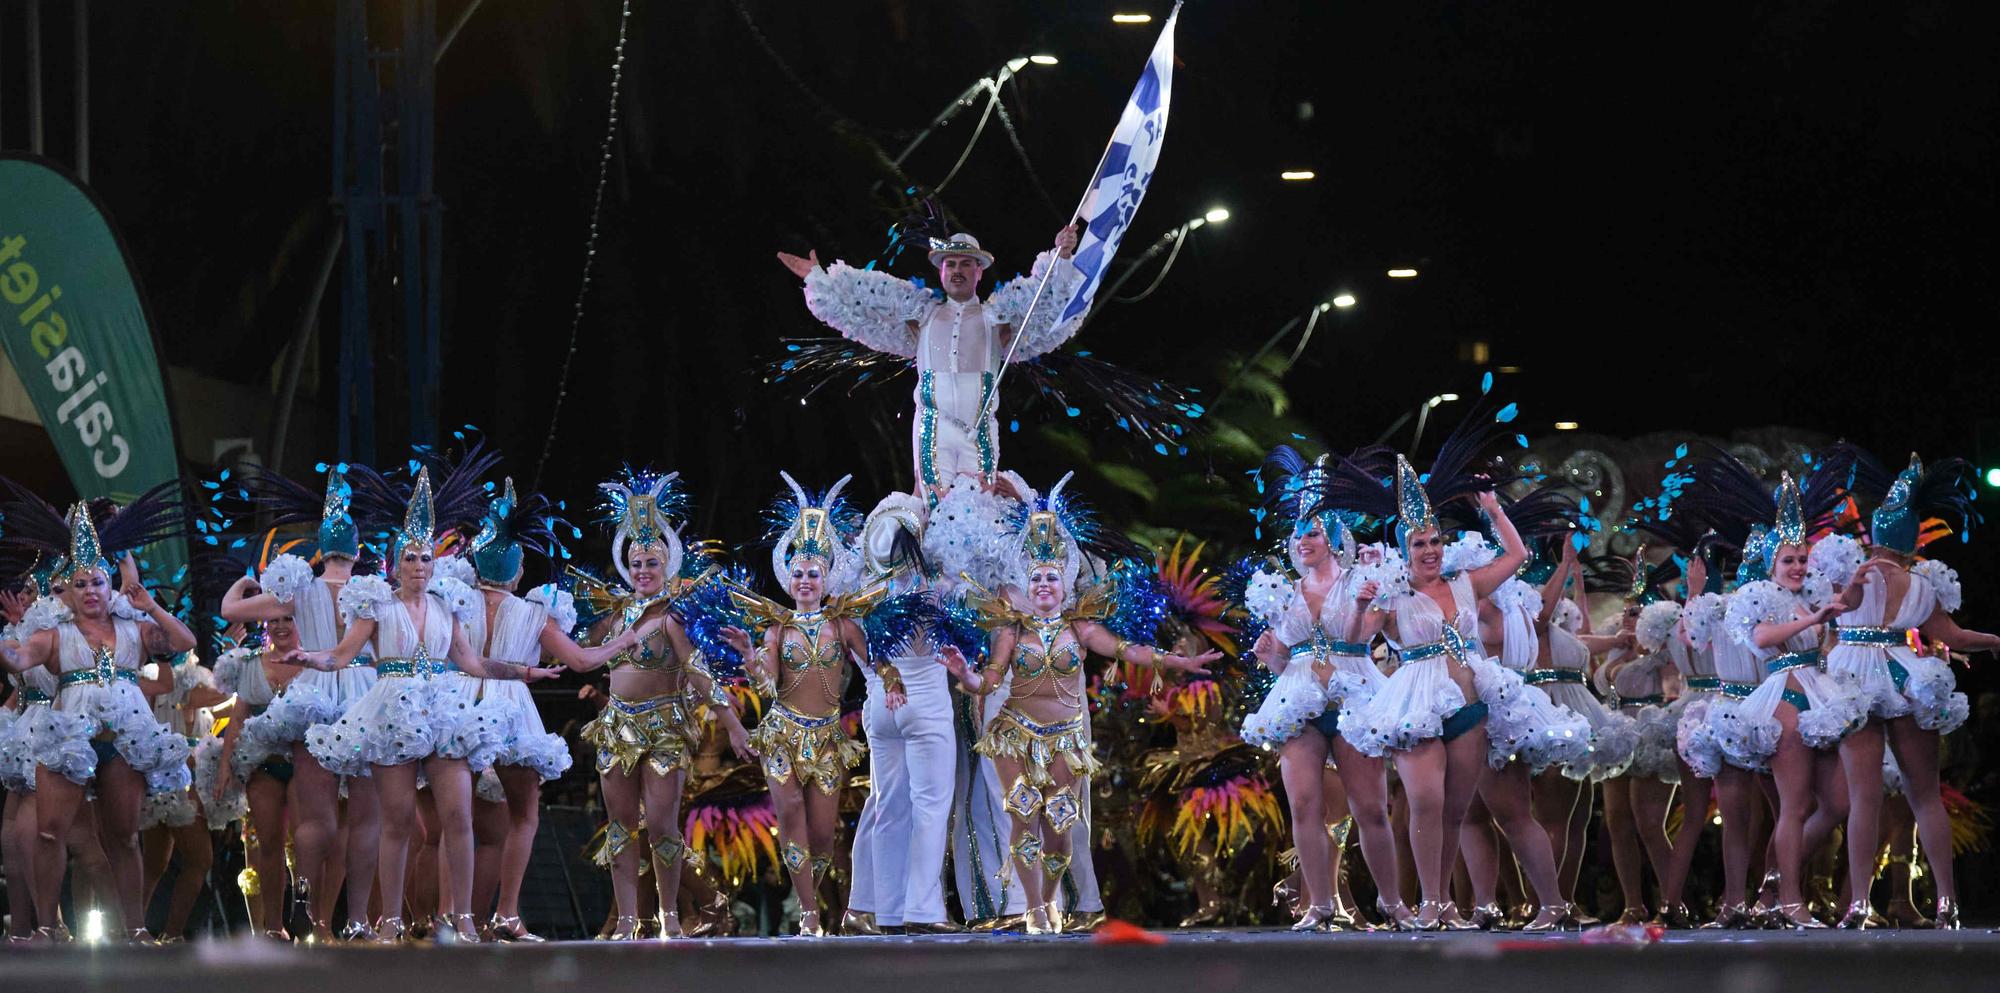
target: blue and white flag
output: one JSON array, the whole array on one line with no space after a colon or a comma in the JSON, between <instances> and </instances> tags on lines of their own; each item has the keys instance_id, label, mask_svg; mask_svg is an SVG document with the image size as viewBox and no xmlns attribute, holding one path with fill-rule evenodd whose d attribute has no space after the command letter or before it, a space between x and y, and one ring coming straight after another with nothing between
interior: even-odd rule
<instances>
[{"instance_id":1,"label":"blue and white flag","mask_svg":"<svg viewBox=\"0 0 2000 993\"><path fill-rule=\"evenodd\" d=\"M1109 147L1078 215L1086 221L1073 261L1085 277L1072 298L1066 302L1058 322L1066 322L1087 312L1149 185L1165 139L1174 59L1174 30L1179 7L1166 22L1113 135Z\"/></svg>"}]
</instances>

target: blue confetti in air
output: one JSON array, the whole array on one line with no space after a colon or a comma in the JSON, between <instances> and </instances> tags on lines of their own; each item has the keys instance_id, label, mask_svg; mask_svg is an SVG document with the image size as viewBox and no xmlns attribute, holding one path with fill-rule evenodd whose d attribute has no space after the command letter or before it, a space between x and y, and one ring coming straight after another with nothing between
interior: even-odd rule
<instances>
[{"instance_id":1,"label":"blue confetti in air","mask_svg":"<svg viewBox=\"0 0 2000 993\"><path fill-rule=\"evenodd\" d=\"M1582 532L1571 535L1571 543L1574 549L1579 552L1583 551L1589 544L1589 540Z\"/></svg>"},{"instance_id":2,"label":"blue confetti in air","mask_svg":"<svg viewBox=\"0 0 2000 993\"><path fill-rule=\"evenodd\" d=\"M212 490L220 490L220 483L214 481L204 480L200 482L203 487Z\"/></svg>"},{"instance_id":3,"label":"blue confetti in air","mask_svg":"<svg viewBox=\"0 0 2000 993\"><path fill-rule=\"evenodd\" d=\"M1579 509L1582 513L1587 514L1590 512L1590 503L1588 498L1584 497L1579 500Z\"/></svg>"},{"instance_id":4,"label":"blue confetti in air","mask_svg":"<svg viewBox=\"0 0 2000 993\"><path fill-rule=\"evenodd\" d=\"M1296 440L1304 441L1306 439L1304 435L1295 432L1291 433L1291 437Z\"/></svg>"},{"instance_id":5,"label":"blue confetti in air","mask_svg":"<svg viewBox=\"0 0 2000 993\"><path fill-rule=\"evenodd\" d=\"M1081 412L1079 408L1072 406L1066 408L1066 415L1071 418L1080 417Z\"/></svg>"},{"instance_id":6,"label":"blue confetti in air","mask_svg":"<svg viewBox=\"0 0 2000 993\"><path fill-rule=\"evenodd\" d=\"M1157 453L1163 456L1168 454L1166 447L1163 443L1156 443L1154 449Z\"/></svg>"},{"instance_id":7,"label":"blue confetti in air","mask_svg":"<svg viewBox=\"0 0 2000 993\"><path fill-rule=\"evenodd\" d=\"M1687 454L1688 450L1688 446L1684 443L1677 446L1675 450L1675 459L1684 458Z\"/></svg>"},{"instance_id":8,"label":"blue confetti in air","mask_svg":"<svg viewBox=\"0 0 2000 993\"><path fill-rule=\"evenodd\" d=\"M1496 422L1501 423L1510 423L1515 419L1518 413L1517 404L1509 403L1496 414Z\"/></svg>"},{"instance_id":9,"label":"blue confetti in air","mask_svg":"<svg viewBox=\"0 0 2000 993\"><path fill-rule=\"evenodd\" d=\"M1009 429L1010 433L1018 433L1020 426L1018 419L1012 419L1009 423Z\"/></svg>"},{"instance_id":10,"label":"blue confetti in air","mask_svg":"<svg viewBox=\"0 0 2000 993\"><path fill-rule=\"evenodd\" d=\"M1524 449L1529 448L1529 443L1525 436L1521 434L1517 434L1515 437L1518 446Z\"/></svg>"},{"instance_id":11,"label":"blue confetti in air","mask_svg":"<svg viewBox=\"0 0 2000 993\"><path fill-rule=\"evenodd\" d=\"M316 463L315 471L319 473L325 473L329 467L327 463L321 462Z\"/></svg>"},{"instance_id":12,"label":"blue confetti in air","mask_svg":"<svg viewBox=\"0 0 2000 993\"><path fill-rule=\"evenodd\" d=\"M1488 371L1482 376L1481 394L1484 395L1490 392L1492 386L1494 381L1494 376L1492 372Z\"/></svg>"}]
</instances>

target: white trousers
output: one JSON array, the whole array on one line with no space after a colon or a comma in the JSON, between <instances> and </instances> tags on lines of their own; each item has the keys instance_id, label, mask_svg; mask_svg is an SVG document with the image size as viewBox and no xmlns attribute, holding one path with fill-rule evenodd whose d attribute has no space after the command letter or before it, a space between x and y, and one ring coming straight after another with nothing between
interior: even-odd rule
<instances>
[{"instance_id":1,"label":"white trousers","mask_svg":"<svg viewBox=\"0 0 2000 993\"><path fill-rule=\"evenodd\" d=\"M852 854L853 879L848 906L874 914L878 925L897 926L907 922L938 923L947 921L942 876L955 784L957 746L948 673L933 655L894 660L904 680L907 702L894 712L887 709L879 678L865 670L868 692L862 716L869 747L871 789L858 823Z\"/></svg>"}]
</instances>

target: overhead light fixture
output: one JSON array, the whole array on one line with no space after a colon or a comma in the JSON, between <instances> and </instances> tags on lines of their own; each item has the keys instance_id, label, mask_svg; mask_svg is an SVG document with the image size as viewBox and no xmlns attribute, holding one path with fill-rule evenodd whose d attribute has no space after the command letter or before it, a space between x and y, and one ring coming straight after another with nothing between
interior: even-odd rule
<instances>
[{"instance_id":1,"label":"overhead light fixture","mask_svg":"<svg viewBox=\"0 0 2000 993\"><path fill-rule=\"evenodd\" d=\"M1356 303L1356 297L1351 294L1341 294L1334 297L1331 302L1334 307L1343 308L1348 308L1353 307Z\"/></svg>"},{"instance_id":2,"label":"overhead light fixture","mask_svg":"<svg viewBox=\"0 0 2000 993\"><path fill-rule=\"evenodd\" d=\"M1985 477L1986 484L1990 487L2000 488L2000 467L1986 470Z\"/></svg>"},{"instance_id":3,"label":"overhead light fixture","mask_svg":"<svg viewBox=\"0 0 2000 993\"><path fill-rule=\"evenodd\" d=\"M1208 210L1204 215L1204 220L1209 223L1219 223L1227 220L1232 216L1228 209L1220 207L1215 207Z\"/></svg>"},{"instance_id":4,"label":"overhead light fixture","mask_svg":"<svg viewBox=\"0 0 2000 993\"><path fill-rule=\"evenodd\" d=\"M1113 22L1119 24L1146 24L1151 23L1153 19L1152 15L1143 13L1115 13L1112 17Z\"/></svg>"},{"instance_id":5,"label":"overhead light fixture","mask_svg":"<svg viewBox=\"0 0 2000 993\"><path fill-rule=\"evenodd\" d=\"M1499 366L1496 371L1502 374L1517 374L1521 372L1521 367L1517 366L1508 365L1504 366Z\"/></svg>"},{"instance_id":6,"label":"overhead light fixture","mask_svg":"<svg viewBox=\"0 0 2000 993\"><path fill-rule=\"evenodd\" d=\"M1440 402L1450 402L1459 400L1460 396L1455 393L1444 393L1439 395Z\"/></svg>"},{"instance_id":7,"label":"overhead light fixture","mask_svg":"<svg viewBox=\"0 0 2000 993\"><path fill-rule=\"evenodd\" d=\"M1392 268L1387 271L1387 277L1392 278L1405 279L1418 277L1418 270L1411 268Z\"/></svg>"},{"instance_id":8,"label":"overhead light fixture","mask_svg":"<svg viewBox=\"0 0 2000 993\"><path fill-rule=\"evenodd\" d=\"M1281 172L1281 179L1287 181L1301 182L1314 180L1317 176L1313 170L1289 170Z\"/></svg>"},{"instance_id":9,"label":"overhead light fixture","mask_svg":"<svg viewBox=\"0 0 2000 993\"><path fill-rule=\"evenodd\" d=\"M1554 430L1563 431L1574 431L1579 429L1579 423L1574 421L1558 421L1553 424Z\"/></svg>"},{"instance_id":10,"label":"overhead light fixture","mask_svg":"<svg viewBox=\"0 0 2000 993\"><path fill-rule=\"evenodd\" d=\"M1046 66L1051 66L1059 64L1059 59L1055 56L1051 54L1036 54L1028 57L1030 62L1034 64Z\"/></svg>"}]
</instances>

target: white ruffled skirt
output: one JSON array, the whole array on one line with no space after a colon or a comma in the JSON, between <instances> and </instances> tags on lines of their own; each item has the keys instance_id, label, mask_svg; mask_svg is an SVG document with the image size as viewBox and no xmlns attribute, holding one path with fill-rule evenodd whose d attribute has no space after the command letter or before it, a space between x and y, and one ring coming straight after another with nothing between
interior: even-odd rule
<instances>
[{"instance_id":1,"label":"white ruffled skirt","mask_svg":"<svg viewBox=\"0 0 2000 993\"><path fill-rule=\"evenodd\" d=\"M1809 748L1824 749L1835 747L1842 738L1867 720L1868 703L1854 687L1815 667L1801 667L1770 674L1751 695L1726 707L1710 709L1711 726L1728 762L1739 767L1754 770L1766 769L1777 748L1782 727L1775 715L1784 698L1788 678L1796 679L1809 705L1796 719L1800 737Z\"/></svg>"},{"instance_id":2,"label":"white ruffled skirt","mask_svg":"<svg viewBox=\"0 0 2000 993\"><path fill-rule=\"evenodd\" d=\"M295 744L306 740L312 727L338 722L344 711L323 684L306 684L302 676L288 685L262 712L245 719L232 760L233 768L238 777L246 781L255 769L271 758L292 759Z\"/></svg>"},{"instance_id":3,"label":"white ruffled skirt","mask_svg":"<svg viewBox=\"0 0 2000 993\"><path fill-rule=\"evenodd\" d=\"M1678 716L1669 708L1656 705L1648 705L1636 710L1626 709L1625 714L1636 722L1638 737L1626 774L1676 785L1680 780L1680 768L1677 754L1678 740Z\"/></svg>"},{"instance_id":4,"label":"white ruffled skirt","mask_svg":"<svg viewBox=\"0 0 2000 993\"><path fill-rule=\"evenodd\" d=\"M24 707L20 712L0 709L0 790L19 793L32 792L34 788L34 761L27 737L27 721L37 709L45 709L46 705L32 704Z\"/></svg>"},{"instance_id":5,"label":"white ruffled skirt","mask_svg":"<svg viewBox=\"0 0 2000 993\"><path fill-rule=\"evenodd\" d=\"M1588 752L1563 766L1564 776L1580 781L1597 781L1622 775L1632 762L1640 737L1637 722L1632 718L1609 709L1583 683L1549 682L1536 685L1550 700L1582 718L1589 727L1590 737Z\"/></svg>"},{"instance_id":6,"label":"white ruffled skirt","mask_svg":"<svg viewBox=\"0 0 2000 993\"><path fill-rule=\"evenodd\" d=\"M220 736L210 736L197 743L194 752L194 771L195 791L200 800L211 830L222 830L231 822L247 817L248 805L245 784L249 774L239 773L224 778L221 763L225 742ZM215 793L218 780L226 780L226 791L219 799ZM238 753L242 747L242 735L238 734ZM232 759L232 766L239 764Z\"/></svg>"},{"instance_id":7,"label":"white ruffled skirt","mask_svg":"<svg viewBox=\"0 0 2000 993\"><path fill-rule=\"evenodd\" d=\"M141 807L139 827L142 832L161 827L178 828L193 825L198 815L198 809L190 788L166 793L149 794L142 803Z\"/></svg>"},{"instance_id":8,"label":"white ruffled skirt","mask_svg":"<svg viewBox=\"0 0 2000 993\"><path fill-rule=\"evenodd\" d=\"M1258 709L1244 718L1240 735L1245 742L1253 746L1274 750L1301 734L1309 722L1323 714L1328 706L1327 695L1315 674L1309 657L1301 657L1296 663L1289 666L1278 676Z\"/></svg>"},{"instance_id":9,"label":"white ruffled skirt","mask_svg":"<svg viewBox=\"0 0 2000 993\"><path fill-rule=\"evenodd\" d=\"M1445 719L1470 703L1451 676L1448 666L1459 664L1444 656L1404 664L1389 676L1372 698L1343 708L1341 718L1342 734L1362 753L1378 757L1442 737ZM1472 657L1465 663L1472 673L1475 695L1488 706L1484 726L1489 738L1489 765L1498 769L1518 756L1557 755L1574 748L1582 725L1558 708L1548 707L1523 683L1520 674L1483 657Z\"/></svg>"},{"instance_id":10,"label":"white ruffled skirt","mask_svg":"<svg viewBox=\"0 0 2000 993\"><path fill-rule=\"evenodd\" d=\"M1724 761L1723 753L1711 726L1711 709L1719 704L1728 702L1717 691L1688 691L1669 708L1676 720L1675 744L1678 755L1698 778L1713 779L1719 773Z\"/></svg>"},{"instance_id":11,"label":"white ruffled skirt","mask_svg":"<svg viewBox=\"0 0 2000 993\"><path fill-rule=\"evenodd\" d=\"M1826 662L1827 673L1848 684L1865 703L1869 719L1885 720L1913 715L1919 727L1942 735L1957 730L1970 715L1967 695L1956 691L1955 678L1948 664L1934 657L1920 656L1904 646L1839 645L1829 653ZM1899 666L1904 677L1899 687L1896 675Z\"/></svg>"},{"instance_id":12,"label":"white ruffled skirt","mask_svg":"<svg viewBox=\"0 0 2000 993\"><path fill-rule=\"evenodd\" d=\"M114 752L146 779L148 796L185 790L192 782L188 761L190 751L186 738L157 721L138 685L117 680L109 685L81 684L64 687L55 704L30 718L29 739L35 762L82 786L97 774L98 754L91 741L102 731L109 731Z\"/></svg>"},{"instance_id":13,"label":"white ruffled skirt","mask_svg":"<svg viewBox=\"0 0 2000 993\"><path fill-rule=\"evenodd\" d=\"M479 680L455 671L432 676L381 678L334 723L316 725L305 736L310 754L328 770L344 776L365 776L374 765L401 765L435 756L465 760L475 773L489 769L504 746L508 716L501 706L477 701Z\"/></svg>"},{"instance_id":14,"label":"white ruffled skirt","mask_svg":"<svg viewBox=\"0 0 2000 993\"><path fill-rule=\"evenodd\" d=\"M492 706L501 715L504 740L492 764L525 767L534 770L544 782L559 778L572 764L573 758L563 738L546 731L527 684L522 682L490 680L484 683L480 703L482 707Z\"/></svg>"}]
</instances>

